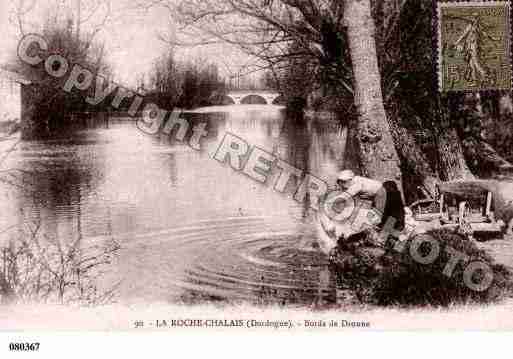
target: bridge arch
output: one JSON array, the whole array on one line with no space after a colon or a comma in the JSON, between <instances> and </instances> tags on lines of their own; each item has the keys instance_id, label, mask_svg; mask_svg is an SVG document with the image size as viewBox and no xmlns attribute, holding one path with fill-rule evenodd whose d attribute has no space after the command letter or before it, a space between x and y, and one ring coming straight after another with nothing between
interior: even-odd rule
<instances>
[{"instance_id":1,"label":"bridge arch","mask_svg":"<svg viewBox=\"0 0 513 359\"><path fill-rule=\"evenodd\" d=\"M231 96L229 95L224 95L223 97L222 95L221 103L219 104L224 105L232 105L237 103L235 99Z\"/></svg>"},{"instance_id":2,"label":"bridge arch","mask_svg":"<svg viewBox=\"0 0 513 359\"><path fill-rule=\"evenodd\" d=\"M285 105L285 97L283 95L279 95L273 99L271 103L271 104L276 105Z\"/></svg>"},{"instance_id":3,"label":"bridge arch","mask_svg":"<svg viewBox=\"0 0 513 359\"><path fill-rule=\"evenodd\" d=\"M231 99L234 104L266 104L268 105L275 104L274 100L280 97L280 94L275 92L261 91L256 90L254 91L236 91L228 92L225 96ZM223 102L223 104L231 104L231 102L229 103Z\"/></svg>"},{"instance_id":4,"label":"bridge arch","mask_svg":"<svg viewBox=\"0 0 513 359\"><path fill-rule=\"evenodd\" d=\"M231 105L235 104L235 100L231 97L226 94L220 93L214 93L209 97L208 101L209 105L215 105L213 106L224 105Z\"/></svg>"},{"instance_id":5,"label":"bridge arch","mask_svg":"<svg viewBox=\"0 0 513 359\"><path fill-rule=\"evenodd\" d=\"M268 104L266 98L258 94L249 94L245 96L240 100L241 105L242 104Z\"/></svg>"}]
</instances>

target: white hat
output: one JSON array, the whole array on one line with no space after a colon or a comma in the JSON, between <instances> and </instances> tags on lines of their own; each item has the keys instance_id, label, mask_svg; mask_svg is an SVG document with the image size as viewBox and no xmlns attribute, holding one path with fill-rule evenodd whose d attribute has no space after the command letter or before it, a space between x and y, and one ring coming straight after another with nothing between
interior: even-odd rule
<instances>
[{"instance_id":1,"label":"white hat","mask_svg":"<svg viewBox=\"0 0 513 359\"><path fill-rule=\"evenodd\" d=\"M348 181L354 178L355 175L353 171L348 169L347 169L340 172L337 179L341 181Z\"/></svg>"}]
</instances>

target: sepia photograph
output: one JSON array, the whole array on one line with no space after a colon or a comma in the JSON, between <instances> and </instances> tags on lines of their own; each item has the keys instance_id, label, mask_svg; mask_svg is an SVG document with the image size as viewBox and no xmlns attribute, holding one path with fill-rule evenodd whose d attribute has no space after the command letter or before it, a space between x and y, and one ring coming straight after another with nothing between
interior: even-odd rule
<instances>
[{"instance_id":1,"label":"sepia photograph","mask_svg":"<svg viewBox=\"0 0 513 359\"><path fill-rule=\"evenodd\" d=\"M79 333L107 332L131 335L117 343L136 341L140 336L220 334L343 333L359 338L373 332L412 331L513 331L513 175L512 23L511 1L390 0L0 0L0 328L3 354L50 351L50 340L29 334L76 333L76 344L81 343Z\"/></svg>"}]
</instances>

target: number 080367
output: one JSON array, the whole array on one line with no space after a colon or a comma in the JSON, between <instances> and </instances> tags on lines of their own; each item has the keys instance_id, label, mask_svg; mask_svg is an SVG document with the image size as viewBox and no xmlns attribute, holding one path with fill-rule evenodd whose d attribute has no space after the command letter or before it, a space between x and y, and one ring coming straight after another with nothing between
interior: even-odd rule
<instances>
[{"instance_id":1,"label":"number 080367","mask_svg":"<svg viewBox=\"0 0 513 359\"><path fill-rule=\"evenodd\" d=\"M9 343L9 350L12 351L38 351L39 349L40 343Z\"/></svg>"}]
</instances>

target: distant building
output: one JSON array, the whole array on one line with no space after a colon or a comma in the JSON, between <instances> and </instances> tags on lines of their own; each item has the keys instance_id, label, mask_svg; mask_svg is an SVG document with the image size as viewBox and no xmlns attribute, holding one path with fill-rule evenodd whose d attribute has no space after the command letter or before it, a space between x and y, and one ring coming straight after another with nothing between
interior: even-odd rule
<instances>
[{"instance_id":1,"label":"distant building","mask_svg":"<svg viewBox=\"0 0 513 359\"><path fill-rule=\"evenodd\" d=\"M18 122L21 118L22 112L22 86L30 84L30 82L18 73L10 71L0 68L0 121L17 120Z\"/></svg>"}]
</instances>

